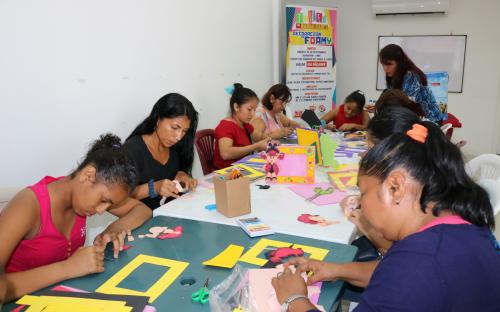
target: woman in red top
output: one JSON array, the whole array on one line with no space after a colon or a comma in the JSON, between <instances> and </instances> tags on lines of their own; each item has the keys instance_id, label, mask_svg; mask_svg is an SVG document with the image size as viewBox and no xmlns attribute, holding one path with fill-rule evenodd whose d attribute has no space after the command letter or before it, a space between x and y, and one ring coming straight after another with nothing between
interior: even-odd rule
<instances>
[{"instance_id":1,"label":"woman in red top","mask_svg":"<svg viewBox=\"0 0 500 312\"><path fill-rule=\"evenodd\" d=\"M365 130L370 120L369 113L363 110L365 103L365 96L359 89L347 96L343 104L339 107L331 110L320 118L327 123L327 129L337 129L342 131L361 130ZM333 120L333 125L329 123Z\"/></svg>"},{"instance_id":2,"label":"woman in red top","mask_svg":"<svg viewBox=\"0 0 500 312\"><path fill-rule=\"evenodd\" d=\"M121 146L120 139L113 135L109 134L103 136L92 145L84 160L70 176L55 178L47 176L34 185L19 192L10 202L0 216L0 266L5 269L7 283L6 302L13 299L64 280L104 271L103 254L106 244L111 241L114 246L114 254L116 258L124 243L124 231L135 229L152 216L150 209L140 202L129 197L137 182L137 173L133 161ZM121 218L108 226L105 231L96 237L93 246L82 248L86 234L85 222L87 216L104 213L106 210Z\"/></svg>"},{"instance_id":3,"label":"woman in red top","mask_svg":"<svg viewBox=\"0 0 500 312\"><path fill-rule=\"evenodd\" d=\"M214 156L214 167L218 169L224 168L229 166L234 162L253 152L257 151L266 150L268 138L265 138L255 143L252 143L252 137L254 129L250 122L253 119L259 100L255 92L248 88L243 87L241 84L235 82L230 101L230 105L231 115L222 120L215 129L215 139L216 137Z\"/></svg>"}]
</instances>

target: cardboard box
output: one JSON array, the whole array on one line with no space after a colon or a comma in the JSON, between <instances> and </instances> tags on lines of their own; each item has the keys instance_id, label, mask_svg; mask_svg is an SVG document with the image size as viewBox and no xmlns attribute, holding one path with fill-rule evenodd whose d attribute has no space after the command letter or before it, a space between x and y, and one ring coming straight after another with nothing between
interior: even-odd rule
<instances>
[{"instance_id":1,"label":"cardboard box","mask_svg":"<svg viewBox=\"0 0 500 312\"><path fill-rule=\"evenodd\" d=\"M221 179L219 175L213 177L217 211L225 216L231 218L251 213L250 196L250 179L243 177L232 180Z\"/></svg>"}]
</instances>

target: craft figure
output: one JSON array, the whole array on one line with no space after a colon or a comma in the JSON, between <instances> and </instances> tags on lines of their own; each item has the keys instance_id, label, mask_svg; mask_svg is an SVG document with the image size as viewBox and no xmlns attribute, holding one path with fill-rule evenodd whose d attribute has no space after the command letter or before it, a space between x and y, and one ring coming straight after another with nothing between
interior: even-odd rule
<instances>
[{"instance_id":1,"label":"craft figure","mask_svg":"<svg viewBox=\"0 0 500 312\"><path fill-rule=\"evenodd\" d=\"M298 221L309 224L317 224L321 226L326 226L334 224L336 222L328 220L318 215L305 214L301 214L297 219Z\"/></svg>"},{"instance_id":2,"label":"craft figure","mask_svg":"<svg viewBox=\"0 0 500 312\"><path fill-rule=\"evenodd\" d=\"M284 158L284 154L280 152L278 148L276 143L269 141L268 143L268 147L266 151L261 153L261 158L266 159L266 164L264 165L264 169L266 173L266 182L276 182L279 171L279 167L277 161Z\"/></svg>"},{"instance_id":3,"label":"craft figure","mask_svg":"<svg viewBox=\"0 0 500 312\"><path fill-rule=\"evenodd\" d=\"M303 256L304 252L302 249L298 248L294 248L290 247L281 247L266 253L266 258L270 260L271 262L276 263L282 263L283 260L289 257L298 257Z\"/></svg>"},{"instance_id":4,"label":"craft figure","mask_svg":"<svg viewBox=\"0 0 500 312\"><path fill-rule=\"evenodd\" d=\"M347 217L351 214L352 211L358 208L360 204L359 201L360 198L359 195L347 195L340 203L340 205L343 210L344 215Z\"/></svg>"}]
</instances>

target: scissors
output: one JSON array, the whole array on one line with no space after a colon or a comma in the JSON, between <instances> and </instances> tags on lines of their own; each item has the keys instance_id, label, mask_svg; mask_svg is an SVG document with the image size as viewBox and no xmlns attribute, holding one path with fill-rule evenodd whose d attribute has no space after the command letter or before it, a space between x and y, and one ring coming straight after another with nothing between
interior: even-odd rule
<instances>
[{"instance_id":1,"label":"scissors","mask_svg":"<svg viewBox=\"0 0 500 312\"><path fill-rule=\"evenodd\" d=\"M311 201L315 199L320 196L330 194L334 191L332 187L327 187L329 188L324 189L321 187L316 187L315 186L314 191L316 194L311 197L307 198L306 201Z\"/></svg>"},{"instance_id":2,"label":"scissors","mask_svg":"<svg viewBox=\"0 0 500 312\"><path fill-rule=\"evenodd\" d=\"M191 298L193 302L198 302L202 304L204 304L208 302L209 300L209 290L208 288L209 278L207 278L202 288L201 288L196 292L192 294Z\"/></svg>"}]
</instances>

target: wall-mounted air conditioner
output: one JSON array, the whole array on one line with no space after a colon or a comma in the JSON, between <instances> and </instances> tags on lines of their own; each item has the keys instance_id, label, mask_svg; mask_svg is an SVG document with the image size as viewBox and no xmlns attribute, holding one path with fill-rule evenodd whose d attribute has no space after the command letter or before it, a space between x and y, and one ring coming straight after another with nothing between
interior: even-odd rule
<instances>
[{"instance_id":1,"label":"wall-mounted air conditioner","mask_svg":"<svg viewBox=\"0 0 500 312\"><path fill-rule=\"evenodd\" d=\"M382 15L405 14L418 14L439 13L446 14L448 11L450 3L450 0L372 0L372 9L373 13L377 16Z\"/></svg>"}]
</instances>

